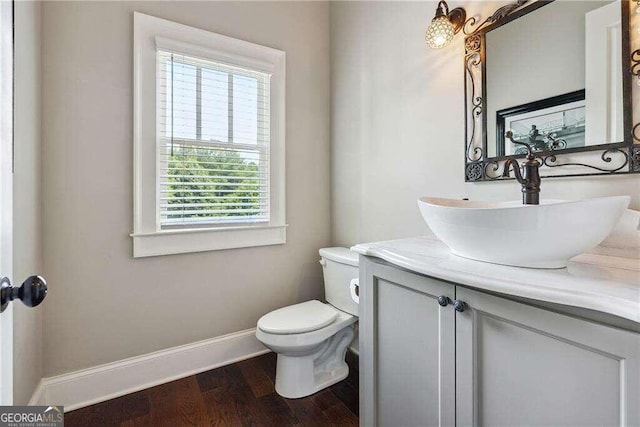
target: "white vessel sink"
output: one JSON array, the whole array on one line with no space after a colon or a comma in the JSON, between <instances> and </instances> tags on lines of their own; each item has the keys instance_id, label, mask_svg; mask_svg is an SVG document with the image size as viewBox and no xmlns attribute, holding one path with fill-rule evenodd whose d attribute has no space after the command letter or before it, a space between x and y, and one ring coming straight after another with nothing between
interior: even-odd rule
<instances>
[{"instance_id":1,"label":"white vessel sink","mask_svg":"<svg viewBox=\"0 0 640 427\"><path fill-rule=\"evenodd\" d=\"M618 196L575 201L542 200L540 205L523 205L519 202L488 203L425 197L419 198L418 203L423 217L434 234L448 246L453 254L466 258L493 263L523 267L542 268L564 268L571 258L594 248L611 232L630 202L630 196Z\"/></svg>"}]
</instances>

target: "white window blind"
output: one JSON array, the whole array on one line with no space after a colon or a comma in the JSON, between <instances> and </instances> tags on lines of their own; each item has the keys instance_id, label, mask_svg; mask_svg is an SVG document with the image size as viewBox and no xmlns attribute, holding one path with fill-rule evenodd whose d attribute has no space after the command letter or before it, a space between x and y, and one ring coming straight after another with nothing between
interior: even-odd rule
<instances>
[{"instance_id":1,"label":"white window blind","mask_svg":"<svg viewBox=\"0 0 640 427\"><path fill-rule=\"evenodd\" d=\"M158 208L161 228L237 225L269 222L269 200L270 76L266 73L240 68L172 52L159 50L157 54L158 136Z\"/></svg>"}]
</instances>

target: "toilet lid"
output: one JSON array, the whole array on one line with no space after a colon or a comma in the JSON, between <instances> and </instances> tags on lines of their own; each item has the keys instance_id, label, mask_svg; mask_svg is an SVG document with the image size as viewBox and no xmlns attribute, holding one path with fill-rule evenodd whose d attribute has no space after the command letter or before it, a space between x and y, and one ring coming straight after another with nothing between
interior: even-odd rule
<instances>
[{"instance_id":1,"label":"toilet lid","mask_svg":"<svg viewBox=\"0 0 640 427\"><path fill-rule=\"evenodd\" d=\"M319 329L332 323L338 315L338 311L329 305L316 300L309 301L289 306L275 310L265 315L259 319L257 325L262 331L275 334L292 334L310 332Z\"/></svg>"}]
</instances>

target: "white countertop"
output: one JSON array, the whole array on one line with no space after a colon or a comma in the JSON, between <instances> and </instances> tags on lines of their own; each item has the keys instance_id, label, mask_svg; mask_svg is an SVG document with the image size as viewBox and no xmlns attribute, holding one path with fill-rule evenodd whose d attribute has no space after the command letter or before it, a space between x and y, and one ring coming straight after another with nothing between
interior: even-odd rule
<instances>
[{"instance_id":1,"label":"white countertop","mask_svg":"<svg viewBox=\"0 0 640 427\"><path fill-rule=\"evenodd\" d=\"M589 309L614 315L640 323L640 260L599 254L584 254L574 258L565 269L535 269L504 266L465 259L452 255L446 245L432 236L355 245L351 250L360 254L379 258L405 269L418 273L476 288L530 299Z\"/></svg>"}]
</instances>

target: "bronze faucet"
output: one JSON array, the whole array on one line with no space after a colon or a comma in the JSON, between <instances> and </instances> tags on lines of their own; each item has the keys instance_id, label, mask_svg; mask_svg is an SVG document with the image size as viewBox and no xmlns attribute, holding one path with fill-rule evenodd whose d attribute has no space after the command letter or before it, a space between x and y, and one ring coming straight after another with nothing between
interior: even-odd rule
<instances>
[{"instance_id":1,"label":"bronze faucet","mask_svg":"<svg viewBox=\"0 0 640 427\"><path fill-rule=\"evenodd\" d=\"M523 174L520 170L520 166L516 160L512 158L506 160L505 162L502 177L510 177L510 170L512 165L516 180L522 185L523 204L539 205L539 198L541 179L539 173L540 164L536 159L529 144L523 142L515 141L512 132L508 131L505 135L512 143L525 146L527 149L526 161L523 165Z\"/></svg>"}]
</instances>

